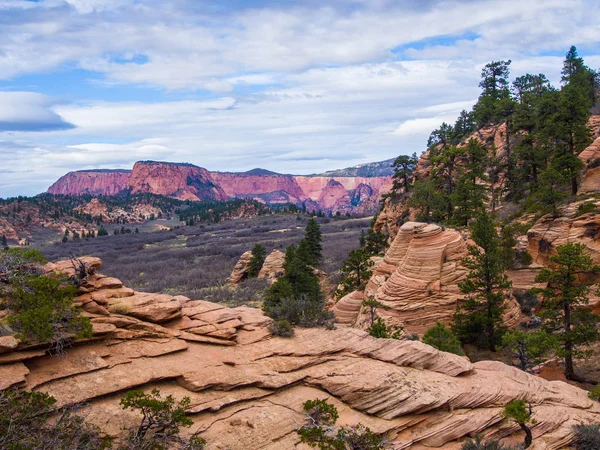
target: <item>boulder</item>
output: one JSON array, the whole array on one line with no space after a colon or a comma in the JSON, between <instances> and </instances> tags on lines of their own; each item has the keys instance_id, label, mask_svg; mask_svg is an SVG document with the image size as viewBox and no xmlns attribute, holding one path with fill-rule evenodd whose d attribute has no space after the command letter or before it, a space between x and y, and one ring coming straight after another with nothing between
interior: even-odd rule
<instances>
[{"instance_id":1,"label":"boulder","mask_svg":"<svg viewBox=\"0 0 600 450\"><path fill-rule=\"evenodd\" d=\"M20 341L13 336L0 336L0 354L11 352L17 348L19 344Z\"/></svg>"},{"instance_id":2,"label":"boulder","mask_svg":"<svg viewBox=\"0 0 600 450\"><path fill-rule=\"evenodd\" d=\"M285 269L283 268L285 260L285 254L278 250L274 250L266 257L262 267L258 275L258 279L264 279L271 283L273 283L285 273Z\"/></svg>"},{"instance_id":3,"label":"boulder","mask_svg":"<svg viewBox=\"0 0 600 450\"><path fill-rule=\"evenodd\" d=\"M225 283L232 286L236 286L242 281L247 278L249 267L250 262L252 258L252 251L247 251L242 254L240 258L236 264L230 276Z\"/></svg>"}]
</instances>

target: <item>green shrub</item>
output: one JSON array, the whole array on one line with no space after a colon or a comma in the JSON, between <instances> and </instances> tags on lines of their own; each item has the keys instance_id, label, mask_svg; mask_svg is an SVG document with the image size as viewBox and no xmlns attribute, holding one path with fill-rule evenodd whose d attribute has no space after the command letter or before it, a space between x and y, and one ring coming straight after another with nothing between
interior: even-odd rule
<instances>
[{"instance_id":1,"label":"green shrub","mask_svg":"<svg viewBox=\"0 0 600 450\"><path fill-rule=\"evenodd\" d=\"M596 213L598 212L598 208L594 201L585 201L579 205L577 212L577 215L582 215L588 213Z\"/></svg>"},{"instance_id":2,"label":"green shrub","mask_svg":"<svg viewBox=\"0 0 600 450\"><path fill-rule=\"evenodd\" d=\"M52 341L56 351L61 353L65 344L73 338L92 337L92 328L89 319L80 315L81 310L72 304L76 289L64 280L41 275L24 277L20 282L7 296L3 304L11 313L8 317L8 323L16 331L19 338L26 342L47 342Z\"/></svg>"},{"instance_id":3,"label":"green shrub","mask_svg":"<svg viewBox=\"0 0 600 450\"><path fill-rule=\"evenodd\" d=\"M574 427L575 437L575 450L596 450L600 449L600 424L594 424L592 425L578 425Z\"/></svg>"},{"instance_id":4,"label":"green shrub","mask_svg":"<svg viewBox=\"0 0 600 450\"><path fill-rule=\"evenodd\" d=\"M111 441L96 427L86 423L74 408L63 408L59 411L54 411L55 399L47 394L38 392L28 392L17 390L2 390L0 394L0 448L8 450L53 449L99 450L112 448Z\"/></svg>"},{"instance_id":5,"label":"green shrub","mask_svg":"<svg viewBox=\"0 0 600 450\"><path fill-rule=\"evenodd\" d=\"M442 351L462 355L464 354L461 347L460 342L454 334L445 326L441 323L437 321L436 325L427 330L423 337L423 342L436 348Z\"/></svg>"},{"instance_id":6,"label":"green shrub","mask_svg":"<svg viewBox=\"0 0 600 450\"><path fill-rule=\"evenodd\" d=\"M328 404L325 400L317 399L312 400L308 400L303 403L303 409L312 420L315 425L333 425L339 417L337 409L334 405Z\"/></svg>"},{"instance_id":7,"label":"green shrub","mask_svg":"<svg viewBox=\"0 0 600 450\"><path fill-rule=\"evenodd\" d=\"M402 328L397 326L391 325L388 326L381 317L377 317L370 327L367 330L370 336L377 338L392 339L401 339L402 335Z\"/></svg>"},{"instance_id":8,"label":"green shrub","mask_svg":"<svg viewBox=\"0 0 600 450\"><path fill-rule=\"evenodd\" d=\"M301 442L306 444L313 448L318 448L321 450L384 450L385 448L383 437L376 434L371 430L360 423L355 426L345 428L341 428L336 431L333 427L339 417L338 412L334 405L329 404L324 400L316 399L304 402L303 408L307 415L307 420L309 424L301 428L297 431L301 438Z\"/></svg>"},{"instance_id":9,"label":"green shrub","mask_svg":"<svg viewBox=\"0 0 600 450\"><path fill-rule=\"evenodd\" d=\"M261 245L257 243L253 247L251 252L252 256L248 268L248 278L256 278L258 275L263 265L266 258L267 252L265 248Z\"/></svg>"},{"instance_id":10,"label":"green shrub","mask_svg":"<svg viewBox=\"0 0 600 450\"><path fill-rule=\"evenodd\" d=\"M484 443L482 437L478 435L473 439L469 439L465 442L461 448L461 450L510 450L513 448L503 444L498 441L494 440L488 441Z\"/></svg>"},{"instance_id":11,"label":"green shrub","mask_svg":"<svg viewBox=\"0 0 600 450\"><path fill-rule=\"evenodd\" d=\"M596 387L590 390L588 394L588 396L592 399L600 401L600 386L596 386Z\"/></svg>"},{"instance_id":12,"label":"green shrub","mask_svg":"<svg viewBox=\"0 0 600 450\"><path fill-rule=\"evenodd\" d=\"M292 337L294 333L293 327L288 321L284 319L279 319L281 320L277 320L270 324L268 328L273 336L284 337Z\"/></svg>"},{"instance_id":13,"label":"green shrub","mask_svg":"<svg viewBox=\"0 0 600 450\"><path fill-rule=\"evenodd\" d=\"M194 422L185 414L190 405L190 397L185 397L178 402L170 395L162 399L159 389L153 389L150 394L137 390L127 392L121 399L121 405L125 410L130 409L139 411L143 416L137 430L132 430L120 444L117 450L202 450L207 443L201 438L194 435L189 441L179 436L180 427L190 427Z\"/></svg>"}]
</instances>

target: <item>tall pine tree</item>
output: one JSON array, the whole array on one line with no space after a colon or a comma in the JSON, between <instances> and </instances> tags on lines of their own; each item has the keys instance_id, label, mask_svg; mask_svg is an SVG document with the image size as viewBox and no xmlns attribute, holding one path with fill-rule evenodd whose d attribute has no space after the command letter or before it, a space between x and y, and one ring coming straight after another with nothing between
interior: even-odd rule
<instances>
[{"instance_id":1,"label":"tall pine tree","mask_svg":"<svg viewBox=\"0 0 600 450\"><path fill-rule=\"evenodd\" d=\"M462 304L458 306L454 316L453 330L463 343L473 343L481 347L496 351L496 347L500 342L505 329L502 323L502 319L505 308L505 300L506 292L512 285L505 273L505 269L500 248L500 241L492 216L485 212L481 212L472 227L472 239L478 245L471 245L468 249L470 256L464 260L464 264L470 271L465 280L459 283L460 291L467 295Z\"/></svg>"}]
</instances>

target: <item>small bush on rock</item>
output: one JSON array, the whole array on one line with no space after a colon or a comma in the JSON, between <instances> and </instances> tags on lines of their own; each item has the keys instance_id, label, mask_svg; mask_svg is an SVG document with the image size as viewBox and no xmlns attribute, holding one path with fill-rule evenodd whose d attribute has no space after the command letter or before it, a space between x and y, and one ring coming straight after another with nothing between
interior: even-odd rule
<instances>
[{"instance_id":1,"label":"small bush on rock","mask_svg":"<svg viewBox=\"0 0 600 450\"><path fill-rule=\"evenodd\" d=\"M268 328L273 336L284 337L292 337L294 333L293 327L288 321L284 319L280 319L270 324Z\"/></svg>"},{"instance_id":2,"label":"small bush on rock","mask_svg":"<svg viewBox=\"0 0 600 450\"><path fill-rule=\"evenodd\" d=\"M441 351L453 353L458 355L462 355L464 354L461 347L460 342L454 334L446 327L442 323L438 322L423 335L423 342L436 348Z\"/></svg>"},{"instance_id":3,"label":"small bush on rock","mask_svg":"<svg viewBox=\"0 0 600 450\"><path fill-rule=\"evenodd\" d=\"M513 448L505 445L496 440L492 440L484 442L482 437L478 435L473 439L469 439L465 442L461 448L461 450L513 450Z\"/></svg>"},{"instance_id":4,"label":"small bush on rock","mask_svg":"<svg viewBox=\"0 0 600 450\"><path fill-rule=\"evenodd\" d=\"M575 450L596 450L600 449L600 424L595 424L593 425L578 425L574 427L574 431L576 436L575 441Z\"/></svg>"},{"instance_id":5,"label":"small bush on rock","mask_svg":"<svg viewBox=\"0 0 600 450\"><path fill-rule=\"evenodd\" d=\"M334 426L339 416L337 409L334 405L329 404L324 400L316 399L304 402L303 408L307 415L306 419L308 424L297 431L301 438L301 442L306 444L313 448L318 448L321 450L386 450L383 437L375 433L367 427L361 424L349 427L343 427L336 430Z\"/></svg>"},{"instance_id":6,"label":"small bush on rock","mask_svg":"<svg viewBox=\"0 0 600 450\"><path fill-rule=\"evenodd\" d=\"M150 395L138 390L127 392L122 398L120 403L124 409L138 410L142 415L142 419L137 429L130 432L119 446L117 450L202 450L207 443L199 437L195 436L187 440L179 436L180 427L189 427L194 423L186 414L186 410L190 405L190 397L185 397L178 402L170 395L162 399L159 389L153 389Z\"/></svg>"},{"instance_id":7,"label":"small bush on rock","mask_svg":"<svg viewBox=\"0 0 600 450\"><path fill-rule=\"evenodd\" d=\"M8 450L61 449L94 450L112 449L111 440L107 437L96 427L86 423L82 417L77 414L76 408L63 408L59 412L54 411L55 399L47 394L38 392L28 392L17 390L5 390L0 392L0 448Z\"/></svg>"}]
</instances>

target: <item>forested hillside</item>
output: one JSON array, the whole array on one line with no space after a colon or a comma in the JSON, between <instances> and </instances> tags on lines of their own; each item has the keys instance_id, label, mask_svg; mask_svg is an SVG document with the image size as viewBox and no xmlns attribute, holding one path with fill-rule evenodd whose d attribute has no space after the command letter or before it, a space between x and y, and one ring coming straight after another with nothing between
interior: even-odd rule
<instances>
[{"instance_id":1,"label":"forested hillside","mask_svg":"<svg viewBox=\"0 0 600 450\"><path fill-rule=\"evenodd\" d=\"M560 86L553 86L544 74L521 74L511 82L510 61L493 61L483 68L480 81L481 95L471 111L462 111L454 124L444 123L430 134L427 150L419 157L400 156L395 162L396 171L394 189L384 210L396 209L395 217L411 217L419 221L442 223L457 227L466 226L479 210L486 208L504 218L510 215L516 216L526 212L539 213L556 212L559 205L576 199L586 165L579 156L598 135L599 125L592 113L598 100L599 86L598 73L587 66L572 46L564 59ZM599 161L595 159L587 163L587 168L593 168Z\"/></svg>"}]
</instances>

